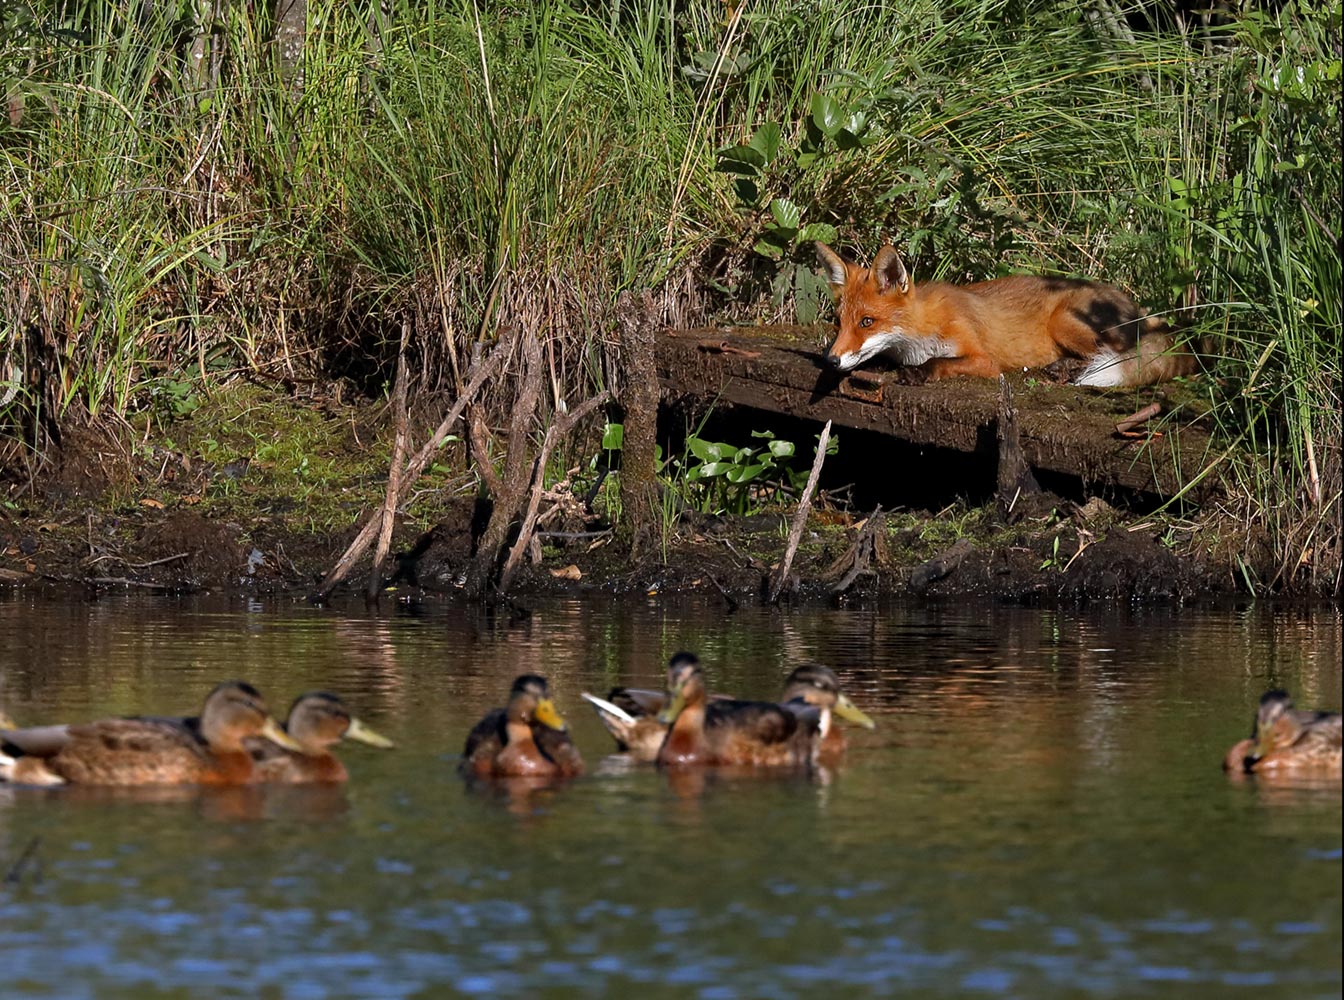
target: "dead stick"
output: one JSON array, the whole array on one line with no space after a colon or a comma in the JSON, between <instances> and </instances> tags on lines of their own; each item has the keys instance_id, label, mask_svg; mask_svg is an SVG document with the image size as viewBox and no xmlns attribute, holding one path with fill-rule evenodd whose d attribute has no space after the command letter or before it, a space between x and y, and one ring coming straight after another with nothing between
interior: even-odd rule
<instances>
[{"instance_id":1,"label":"dead stick","mask_svg":"<svg viewBox=\"0 0 1344 1000\"><path fill-rule=\"evenodd\" d=\"M809 514L813 496L824 460L831 430L832 422L828 419L819 437L813 464L806 486L801 497L790 528L788 543L785 554L770 588L769 600L772 604L777 602L785 584Z\"/></svg>"},{"instance_id":2,"label":"dead stick","mask_svg":"<svg viewBox=\"0 0 1344 1000\"><path fill-rule=\"evenodd\" d=\"M429 440L407 464L402 474L399 491L404 491L414 482L428 465L458 418L486 380L493 375L507 355L506 345L498 342L487 358L473 366L469 373L468 384ZM324 600L341 581L374 540L381 524L381 508L365 524L358 535L330 571L311 598L317 601Z\"/></svg>"},{"instance_id":3,"label":"dead stick","mask_svg":"<svg viewBox=\"0 0 1344 1000\"><path fill-rule=\"evenodd\" d=\"M545 435L535 464L528 506L518 536L509 552L501 572L498 593L505 593L534 534L538 518L537 514L544 487L545 470L551 453L556 443L568 435L579 421L610 398L610 391L604 390L597 395L585 401L552 423Z\"/></svg>"},{"instance_id":4,"label":"dead stick","mask_svg":"<svg viewBox=\"0 0 1344 1000\"><path fill-rule=\"evenodd\" d=\"M21 881L24 871L37 857L37 853L42 841L40 835L33 835L18 857L6 873L3 882L7 885L16 885Z\"/></svg>"},{"instance_id":5,"label":"dead stick","mask_svg":"<svg viewBox=\"0 0 1344 1000\"><path fill-rule=\"evenodd\" d=\"M1152 403L1116 423L1116 432L1122 434L1147 421L1161 413L1161 407L1159 403Z\"/></svg>"},{"instance_id":6,"label":"dead stick","mask_svg":"<svg viewBox=\"0 0 1344 1000\"><path fill-rule=\"evenodd\" d=\"M129 568L140 569L151 567L186 558L190 556L191 552L182 552L151 561L140 563L125 563ZM105 558L117 559L119 557L113 556L109 556Z\"/></svg>"},{"instance_id":7,"label":"dead stick","mask_svg":"<svg viewBox=\"0 0 1344 1000\"><path fill-rule=\"evenodd\" d=\"M528 330L519 334L518 351L521 367L515 383L516 390L509 422L505 457L499 479L500 492L494 495L490 516L476 544L476 552L468 566L464 584L464 595L473 602L482 600L497 582L501 561L506 551L509 534L526 496L533 478L533 425L541 399L544 361L542 343L534 331Z\"/></svg>"},{"instance_id":8,"label":"dead stick","mask_svg":"<svg viewBox=\"0 0 1344 1000\"><path fill-rule=\"evenodd\" d=\"M373 603L381 590L383 565L391 544L399 495L407 433L407 394L406 349L409 337L409 320L403 319L397 364L396 383L393 395L393 408L395 413L396 427L387 488L381 515L381 522L366 591L366 600Z\"/></svg>"},{"instance_id":9,"label":"dead stick","mask_svg":"<svg viewBox=\"0 0 1344 1000\"><path fill-rule=\"evenodd\" d=\"M488 495L493 498L501 496L500 481L492 463L489 446L489 431L477 406L469 407L467 418L468 435L467 440L472 460L477 472L484 484Z\"/></svg>"},{"instance_id":10,"label":"dead stick","mask_svg":"<svg viewBox=\"0 0 1344 1000\"><path fill-rule=\"evenodd\" d=\"M161 590L173 590L180 589L172 585L137 580L121 577L92 577L83 579L85 584L107 586L118 585L122 586Z\"/></svg>"}]
</instances>

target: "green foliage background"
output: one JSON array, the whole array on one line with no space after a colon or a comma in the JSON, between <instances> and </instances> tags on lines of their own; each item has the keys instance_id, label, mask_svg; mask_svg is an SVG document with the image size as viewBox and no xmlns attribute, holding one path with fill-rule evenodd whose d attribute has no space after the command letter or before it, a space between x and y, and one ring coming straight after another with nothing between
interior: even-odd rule
<instances>
[{"instance_id":1,"label":"green foliage background","mask_svg":"<svg viewBox=\"0 0 1344 1000\"><path fill-rule=\"evenodd\" d=\"M849 0L702 2L371 3L312 0L299 78L278 64L268 11L235 2L208 21L192 5L6 0L0 10L0 361L0 426L11 460L45 452L71 422L160 414L185 382L341 376L382 392L405 324L422 389L456 383L476 341L529 325L547 336L553 405L619 373L607 343L626 290L654 289L662 321L815 318L825 308L808 241L824 237L865 258L885 239L897 242L919 278L974 279L1018 269L1106 277L1215 344L1215 377L1202 381L1239 495L1231 498L1247 529L1272 548L1284 577L1339 574L1341 92L1339 4L1292 3L1201 19L1168 5L999 0L878 4ZM492 405L507 408L511 388L501 384Z\"/></svg>"}]
</instances>

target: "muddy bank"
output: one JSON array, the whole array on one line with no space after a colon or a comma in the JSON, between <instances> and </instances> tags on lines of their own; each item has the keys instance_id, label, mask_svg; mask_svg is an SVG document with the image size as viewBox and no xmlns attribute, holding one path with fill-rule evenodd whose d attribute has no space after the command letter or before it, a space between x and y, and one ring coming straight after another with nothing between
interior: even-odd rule
<instances>
[{"instance_id":1,"label":"muddy bank","mask_svg":"<svg viewBox=\"0 0 1344 1000\"><path fill-rule=\"evenodd\" d=\"M927 599L967 596L1034 602L1104 599L1189 601L1238 593L1234 564L1203 554L1168 522L1134 519L1097 500L1083 506L1038 496L1035 516L1010 524L991 507L958 507L940 512L896 511L870 516L823 507L812 512L783 601L844 602L894 596ZM279 520L249 522L217 512L209 517L177 502L45 505L39 501L6 513L0 523L0 586L66 589L90 595L120 590L309 596L352 538L356 527L333 533L296 531ZM523 566L511 595L524 603L528 595L600 591L642 598L657 594L718 593L728 605L763 600L767 578L784 553L788 512L736 517L684 513L670 529L656 555L632 565L628 549L600 518L584 515L577 499L574 514L541 533L539 559ZM392 559L384 572L388 600L459 600L473 551L473 524L480 520L473 497L449 501L440 520L427 527L404 519L397 530ZM361 597L368 569L362 565L332 597L337 601Z\"/></svg>"},{"instance_id":2,"label":"muddy bank","mask_svg":"<svg viewBox=\"0 0 1344 1000\"><path fill-rule=\"evenodd\" d=\"M1200 561L1163 544L1154 528L1117 526L1098 536L1066 514L1050 528L1012 530L1005 538L963 538L941 549L922 537L918 527L888 528L865 562L853 543L863 522L827 524L810 528L796 558L786 600L842 602L892 596L931 598L971 596L1030 602L1104 599L1188 601L1233 594L1238 590L1230 568ZM161 515L89 513L85 523L93 546L56 524L8 519L0 533L4 551L0 585L76 589L92 594L123 589L179 593L286 594L301 599L313 591L349 537L281 535L180 511ZM579 531L572 540L548 539L540 561L522 570L512 596L600 591L639 596L684 593L719 593L728 604L763 600L768 577L783 549L781 518L715 518L681 530L669 542L666 557L632 565L612 534ZM429 537L408 532L387 571L387 597L396 600L453 599L461 590L471 555L468 508L460 520L444 521ZM334 595L361 594L364 580L358 573ZM415 554L416 541L429 542Z\"/></svg>"},{"instance_id":3,"label":"muddy bank","mask_svg":"<svg viewBox=\"0 0 1344 1000\"><path fill-rule=\"evenodd\" d=\"M187 420L140 430L137 442L70 436L64 451L30 481L11 477L0 513L0 587L54 588L92 595L118 590L310 596L383 497L392 437L387 407L275 396L253 388L203 401ZM1219 520L1216 509L1163 513L1117 498L1027 491L1006 506L991 460L987 487L913 490L911 501L893 504L883 484L928 485L928 467L856 461L848 440L827 473L804 529L782 600L839 603L889 597L934 600L968 595L1008 601L1194 600L1270 590L1276 568L1270 547L1254 526ZM669 501L636 561L621 531L620 506L599 417L570 444L562 472L547 485L537 530L508 593L512 597L597 590L645 599L650 595L700 592L720 595L725 604L762 600L766 580L783 555L798 491L753 498L754 512L738 516L706 514ZM402 504L382 579L388 600L460 600L487 517L488 504L463 442L451 440ZM369 573L366 557L332 596L336 601L361 599ZM676 448L676 408L665 411L664 449ZM725 408L716 419L726 435L735 417ZM954 464L965 473L971 460L959 457Z\"/></svg>"}]
</instances>

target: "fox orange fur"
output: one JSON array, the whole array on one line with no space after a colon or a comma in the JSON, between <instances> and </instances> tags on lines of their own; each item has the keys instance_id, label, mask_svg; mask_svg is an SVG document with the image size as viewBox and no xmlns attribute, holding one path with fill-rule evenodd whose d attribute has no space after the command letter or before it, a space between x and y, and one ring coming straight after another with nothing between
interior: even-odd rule
<instances>
[{"instance_id":1,"label":"fox orange fur","mask_svg":"<svg viewBox=\"0 0 1344 1000\"><path fill-rule=\"evenodd\" d=\"M942 283L915 285L896 250L888 244L879 250L870 268L846 262L829 247L818 242L817 250L837 304L838 332L825 358L832 367L846 372L881 354L904 364L923 366L929 380L959 375L994 377L1005 371L1040 367L1073 358L1084 365L1074 384L1105 387L1147 384L1194 372L1199 365L1193 354L1174 343L1169 326L1162 319L1146 316L1129 295L1114 286L1082 280L1031 276L1012 276L961 286Z\"/></svg>"}]
</instances>

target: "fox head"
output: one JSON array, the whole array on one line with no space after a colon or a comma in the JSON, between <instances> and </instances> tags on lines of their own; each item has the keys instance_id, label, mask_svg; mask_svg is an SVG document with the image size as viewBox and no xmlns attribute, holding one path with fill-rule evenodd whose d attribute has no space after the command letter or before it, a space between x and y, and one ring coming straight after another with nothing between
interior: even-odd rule
<instances>
[{"instance_id":1,"label":"fox head","mask_svg":"<svg viewBox=\"0 0 1344 1000\"><path fill-rule=\"evenodd\" d=\"M885 245L879 250L870 268L847 262L825 244L817 243L816 247L822 266L822 273L829 281L836 304L838 331L826 354L826 363L842 371L849 371L875 356L909 341L912 334L901 327L902 314L913 300L913 286L906 268L893 246Z\"/></svg>"}]
</instances>

